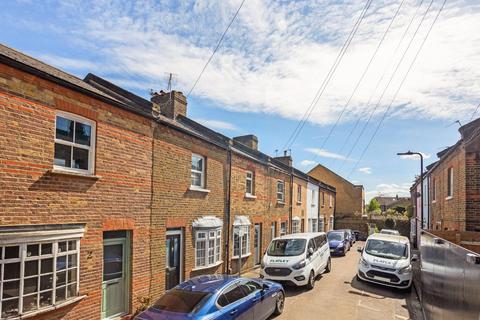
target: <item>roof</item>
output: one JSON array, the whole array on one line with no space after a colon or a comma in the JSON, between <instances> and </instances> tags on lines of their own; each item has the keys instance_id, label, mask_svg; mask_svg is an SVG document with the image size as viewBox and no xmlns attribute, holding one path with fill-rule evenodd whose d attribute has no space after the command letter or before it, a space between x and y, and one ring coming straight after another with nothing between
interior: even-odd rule
<instances>
[{"instance_id":1,"label":"roof","mask_svg":"<svg viewBox=\"0 0 480 320\"><path fill-rule=\"evenodd\" d=\"M323 168L349 184L353 187L355 187L359 188L359 187L363 188L363 185L356 185L352 183L335 172L331 170L325 166L320 164L318 164L308 172L309 176L317 167L319 167Z\"/></svg>"},{"instance_id":2,"label":"roof","mask_svg":"<svg viewBox=\"0 0 480 320\"><path fill-rule=\"evenodd\" d=\"M238 276L226 275L203 275L201 276L194 277L176 286L175 288L188 291L193 291L206 292L213 293L227 285L237 279L238 279Z\"/></svg>"},{"instance_id":3,"label":"roof","mask_svg":"<svg viewBox=\"0 0 480 320\"><path fill-rule=\"evenodd\" d=\"M402 201L410 201L410 197L392 197L378 196L373 198L379 202L380 206L381 205L389 206Z\"/></svg>"},{"instance_id":4,"label":"roof","mask_svg":"<svg viewBox=\"0 0 480 320\"><path fill-rule=\"evenodd\" d=\"M390 241L394 242L405 243L405 244L409 243L409 239L407 237L403 236L393 235L377 233L373 233L375 234L370 235L367 240L374 239L379 240Z\"/></svg>"}]
</instances>

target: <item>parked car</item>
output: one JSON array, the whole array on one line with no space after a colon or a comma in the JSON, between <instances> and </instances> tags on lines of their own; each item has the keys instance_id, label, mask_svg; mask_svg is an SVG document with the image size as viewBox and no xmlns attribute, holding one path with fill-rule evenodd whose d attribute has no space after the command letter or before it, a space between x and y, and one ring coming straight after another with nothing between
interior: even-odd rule
<instances>
[{"instance_id":1,"label":"parked car","mask_svg":"<svg viewBox=\"0 0 480 320\"><path fill-rule=\"evenodd\" d=\"M352 231L355 236L356 240L361 241L365 241L367 238L366 234L358 230L352 230Z\"/></svg>"},{"instance_id":2,"label":"parked car","mask_svg":"<svg viewBox=\"0 0 480 320\"><path fill-rule=\"evenodd\" d=\"M258 279L241 278L236 276L218 275L206 275L193 278L180 284L168 291L150 307L135 318L136 320L183 319L234 319L238 318L245 319L267 319L273 314L277 315L282 313L284 308L285 293L281 285L274 282Z\"/></svg>"},{"instance_id":3,"label":"parked car","mask_svg":"<svg viewBox=\"0 0 480 320\"><path fill-rule=\"evenodd\" d=\"M400 235L399 231L390 229L381 229L380 233L383 234L398 235Z\"/></svg>"},{"instance_id":4,"label":"parked car","mask_svg":"<svg viewBox=\"0 0 480 320\"><path fill-rule=\"evenodd\" d=\"M346 252L350 250L350 241L348 238L347 232L342 230L334 230L329 232L328 231L327 236L329 244L330 254L333 255L344 255L347 253Z\"/></svg>"},{"instance_id":5,"label":"parked car","mask_svg":"<svg viewBox=\"0 0 480 320\"><path fill-rule=\"evenodd\" d=\"M323 232L318 233L300 233L287 235L273 239L269 245L262 261L260 275L262 278L297 286L307 286L310 290L314 287L316 278L319 274L331 271L331 264L330 253L327 240L327 235Z\"/></svg>"},{"instance_id":6,"label":"parked car","mask_svg":"<svg viewBox=\"0 0 480 320\"><path fill-rule=\"evenodd\" d=\"M352 247L355 242L355 238L352 230L350 229L338 229L338 231L345 231L347 234L347 239L349 240L350 244L349 249L348 249L349 251L351 247L351 245Z\"/></svg>"},{"instance_id":7,"label":"parked car","mask_svg":"<svg viewBox=\"0 0 480 320\"><path fill-rule=\"evenodd\" d=\"M377 233L368 237L364 248L357 248L361 255L358 265L357 279L370 282L376 283L387 286L406 289L410 288L412 281L412 267L411 262L417 259L416 255L411 255L409 238L400 236Z\"/></svg>"}]
</instances>

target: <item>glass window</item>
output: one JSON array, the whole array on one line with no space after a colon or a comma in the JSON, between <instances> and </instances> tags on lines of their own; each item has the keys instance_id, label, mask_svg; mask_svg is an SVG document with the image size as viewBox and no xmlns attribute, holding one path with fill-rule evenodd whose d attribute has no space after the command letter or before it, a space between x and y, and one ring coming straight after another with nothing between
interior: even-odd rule
<instances>
[{"instance_id":1,"label":"glass window","mask_svg":"<svg viewBox=\"0 0 480 320\"><path fill-rule=\"evenodd\" d=\"M250 280L240 285L247 295L249 295L254 292L262 290L262 285L261 285L257 282L253 280Z\"/></svg>"},{"instance_id":2,"label":"glass window","mask_svg":"<svg viewBox=\"0 0 480 320\"><path fill-rule=\"evenodd\" d=\"M241 252L242 256L245 256L250 253L249 247L250 241L249 227L248 225L245 225L241 226L234 226L234 230L233 234L234 238L234 257L238 257L240 253L240 246L241 248Z\"/></svg>"},{"instance_id":3,"label":"glass window","mask_svg":"<svg viewBox=\"0 0 480 320\"><path fill-rule=\"evenodd\" d=\"M0 281L0 291L4 293L0 296L1 308L1 318L17 317L47 307L55 305L77 295L79 272L78 264L79 244L79 239L72 239L70 248L60 251L59 246L65 241L53 241L41 243L26 243L21 245L0 247L0 252L3 252L3 257L0 256L0 267L4 269Z\"/></svg>"},{"instance_id":4,"label":"glass window","mask_svg":"<svg viewBox=\"0 0 480 320\"><path fill-rule=\"evenodd\" d=\"M287 234L287 223L285 222L281 222L280 231L280 236L282 236Z\"/></svg>"},{"instance_id":5,"label":"glass window","mask_svg":"<svg viewBox=\"0 0 480 320\"><path fill-rule=\"evenodd\" d=\"M205 181L204 177L205 169L205 158L201 156L196 154L192 154L191 169L191 185L192 187L203 188L205 187Z\"/></svg>"},{"instance_id":6,"label":"glass window","mask_svg":"<svg viewBox=\"0 0 480 320\"><path fill-rule=\"evenodd\" d=\"M433 179L432 182L432 201L436 201L436 179Z\"/></svg>"},{"instance_id":7,"label":"glass window","mask_svg":"<svg viewBox=\"0 0 480 320\"><path fill-rule=\"evenodd\" d=\"M297 256L305 252L306 239L278 239L273 241L272 241L267 251L269 256Z\"/></svg>"},{"instance_id":8,"label":"glass window","mask_svg":"<svg viewBox=\"0 0 480 320\"><path fill-rule=\"evenodd\" d=\"M271 222L271 236L270 240L273 240L276 236L276 222Z\"/></svg>"},{"instance_id":9,"label":"glass window","mask_svg":"<svg viewBox=\"0 0 480 320\"><path fill-rule=\"evenodd\" d=\"M447 195L448 197L452 197L453 195L453 168L451 167L452 168L448 168L447 173Z\"/></svg>"},{"instance_id":10,"label":"glass window","mask_svg":"<svg viewBox=\"0 0 480 320\"><path fill-rule=\"evenodd\" d=\"M185 313L193 313L200 308L208 299L211 295L211 293L205 292L176 289L173 289L168 291L159 299L153 304L153 308L172 312Z\"/></svg>"},{"instance_id":11,"label":"glass window","mask_svg":"<svg viewBox=\"0 0 480 320\"><path fill-rule=\"evenodd\" d=\"M85 171L93 174L93 166L94 148L93 144L94 138L94 130L95 126L94 122L77 116L62 113L56 116L56 128L54 154L54 165L59 169L63 169L67 168L70 170Z\"/></svg>"},{"instance_id":12,"label":"glass window","mask_svg":"<svg viewBox=\"0 0 480 320\"><path fill-rule=\"evenodd\" d=\"M382 240L375 239L371 239L367 241L365 249L366 253L372 255L389 259L403 259L408 257L408 248L406 244L397 242Z\"/></svg>"},{"instance_id":13,"label":"glass window","mask_svg":"<svg viewBox=\"0 0 480 320\"><path fill-rule=\"evenodd\" d=\"M246 193L252 195L254 194L254 173L251 171L247 171L246 176Z\"/></svg>"},{"instance_id":14,"label":"glass window","mask_svg":"<svg viewBox=\"0 0 480 320\"><path fill-rule=\"evenodd\" d=\"M300 221L296 220L293 220L292 223L292 233L299 233L300 231Z\"/></svg>"},{"instance_id":15,"label":"glass window","mask_svg":"<svg viewBox=\"0 0 480 320\"><path fill-rule=\"evenodd\" d=\"M302 187L301 185L297 185L297 203L302 203Z\"/></svg>"},{"instance_id":16,"label":"glass window","mask_svg":"<svg viewBox=\"0 0 480 320\"><path fill-rule=\"evenodd\" d=\"M214 229L200 230L196 232L195 249L196 256L195 259L196 263L196 267L206 267L217 264L221 258L221 230L217 228Z\"/></svg>"},{"instance_id":17,"label":"glass window","mask_svg":"<svg viewBox=\"0 0 480 320\"><path fill-rule=\"evenodd\" d=\"M284 185L284 181L279 180L278 182L277 180L277 202L284 203L285 201Z\"/></svg>"},{"instance_id":18,"label":"glass window","mask_svg":"<svg viewBox=\"0 0 480 320\"><path fill-rule=\"evenodd\" d=\"M227 302L229 304L234 303L234 302L239 300L246 296L246 292L239 286L235 284L230 287L231 288L226 289L225 293L223 294L225 298L223 302Z\"/></svg>"}]
</instances>

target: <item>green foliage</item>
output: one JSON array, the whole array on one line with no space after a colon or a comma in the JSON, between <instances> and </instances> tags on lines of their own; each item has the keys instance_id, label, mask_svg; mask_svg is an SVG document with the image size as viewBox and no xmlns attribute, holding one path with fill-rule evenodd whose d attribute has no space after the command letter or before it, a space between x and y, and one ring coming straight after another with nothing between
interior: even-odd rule
<instances>
[{"instance_id":1,"label":"green foliage","mask_svg":"<svg viewBox=\"0 0 480 320\"><path fill-rule=\"evenodd\" d=\"M411 218L412 216L413 218L413 207L414 206L410 205L406 208L406 211L407 217Z\"/></svg>"},{"instance_id":2,"label":"green foliage","mask_svg":"<svg viewBox=\"0 0 480 320\"><path fill-rule=\"evenodd\" d=\"M371 199L367 207L367 212L374 212L381 213L380 206L379 202L375 199Z\"/></svg>"},{"instance_id":3,"label":"green foliage","mask_svg":"<svg viewBox=\"0 0 480 320\"><path fill-rule=\"evenodd\" d=\"M385 228L388 229L394 229L396 224L395 220L392 218L387 218L385 221Z\"/></svg>"},{"instance_id":4,"label":"green foliage","mask_svg":"<svg viewBox=\"0 0 480 320\"><path fill-rule=\"evenodd\" d=\"M401 205L397 206L396 206L393 208L395 212L396 211L399 214L403 214L405 213L407 209L403 206L399 206Z\"/></svg>"}]
</instances>

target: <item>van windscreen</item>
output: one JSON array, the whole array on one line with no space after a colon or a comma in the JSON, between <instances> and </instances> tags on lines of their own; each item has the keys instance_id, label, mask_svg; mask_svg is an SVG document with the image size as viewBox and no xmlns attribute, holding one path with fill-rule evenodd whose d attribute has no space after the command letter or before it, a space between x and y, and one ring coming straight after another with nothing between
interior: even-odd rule
<instances>
[{"instance_id":1,"label":"van windscreen","mask_svg":"<svg viewBox=\"0 0 480 320\"><path fill-rule=\"evenodd\" d=\"M297 256L305 252L306 239L279 239L272 241L269 247L267 253L270 256Z\"/></svg>"}]
</instances>

